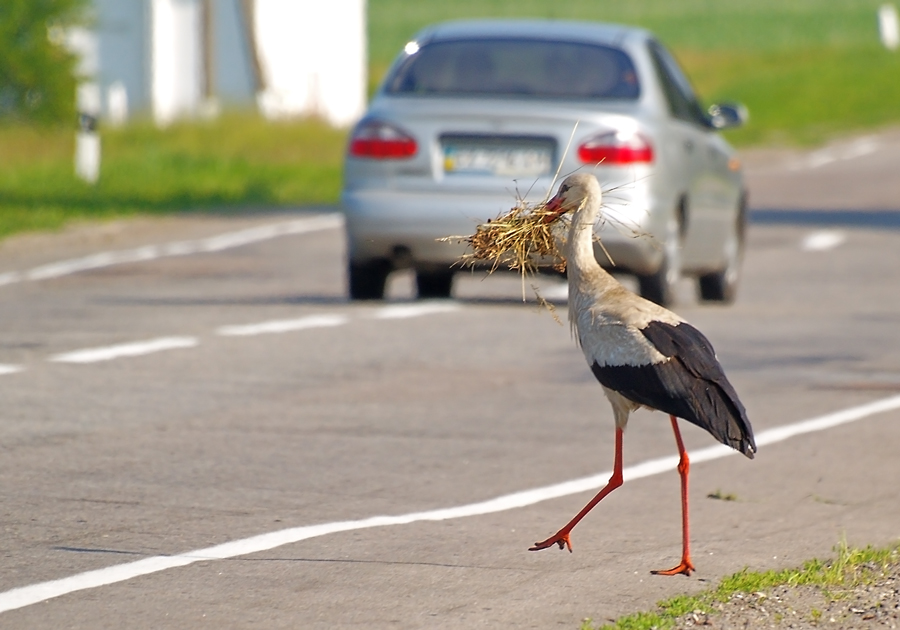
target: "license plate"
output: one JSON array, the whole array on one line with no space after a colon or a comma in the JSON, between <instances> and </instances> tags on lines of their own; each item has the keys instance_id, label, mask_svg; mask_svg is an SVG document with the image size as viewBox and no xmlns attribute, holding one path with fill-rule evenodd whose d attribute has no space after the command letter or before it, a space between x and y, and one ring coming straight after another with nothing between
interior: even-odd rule
<instances>
[{"instance_id":1,"label":"license plate","mask_svg":"<svg viewBox=\"0 0 900 630\"><path fill-rule=\"evenodd\" d=\"M520 141L471 140L461 141L445 140L443 144L444 156L444 169L446 173L507 176L523 176L534 177L549 174L553 167L553 143L549 141L524 140Z\"/></svg>"}]
</instances>

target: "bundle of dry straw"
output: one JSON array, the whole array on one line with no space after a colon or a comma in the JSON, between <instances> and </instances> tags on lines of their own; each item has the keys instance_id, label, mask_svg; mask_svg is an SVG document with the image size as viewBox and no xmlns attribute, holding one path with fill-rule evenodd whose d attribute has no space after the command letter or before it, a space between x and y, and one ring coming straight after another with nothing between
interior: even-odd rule
<instances>
[{"instance_id":1,"label":"bundle of dry straw","mask_svg":"<svg viewBox=\"0 0 900 630\"><path fill-rule=\"evenodd\" d=\"M475 266L486 262L489 266L489 272L493 272L502 264L524 275L535 272L539 265L547 265L549 261L555 261L553 267L564 272L566 263L557 243L558 224L549 223L545 218L557 214L546 209L546 203L530 204L518 199L515 206L506 213L477 226L474 235L446 237L442 241L466 243L470 249L460 259L461 264Z\"/></svg>"}]
</instances>

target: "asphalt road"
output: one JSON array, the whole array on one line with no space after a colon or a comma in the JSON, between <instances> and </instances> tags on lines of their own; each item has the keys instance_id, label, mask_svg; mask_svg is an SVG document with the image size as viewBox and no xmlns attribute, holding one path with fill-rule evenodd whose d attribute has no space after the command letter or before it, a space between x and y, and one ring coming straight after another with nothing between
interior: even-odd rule
<instances>
[{"instance_id":1,"label":"asphalt road","mask_svg":"<svg viewBox=\"0 0 900 630\"><path fill-rule=\"evenodd\" d=\"M600 622L650 606L660 598L700 589L741 568L778 568L827 554L844 537L852 544L884 544L900 539L900 411L863 414L860 420L762 445L755 461L732 455L692 466L692 525L695 577L657 577L648 571L676 564L680 551L678 476L671 470L627 481L573 531L574 553L526 550L559 529L592 494L586 491L474 516L480 502L606 472L612 467L612 414L567 329L532 303L522 304L516 277L463 277L453 303L411 304L409 277L395 278L388 305L349 304L344 296L341 230L309 223L315 211L269 215L132 221L10 240L0 246L0 603L2 628L576 628L586 616ZM732 307L700 306L686 283L678 311L711 338L759 433L900 395L900 166L899 134L884 133L861 145L858 138L813 154L755 153L746 156L754 210L741 295ZM633 417L625 441L626 467L675 454L667 417L642 411ZM93 268L49 277L47 264L110 251L142 252L143 261L106 265L95 256ZM296 233L268 238L265 227L240 245L206 237L292 222ZM689 450L699 453L714 442L689 425L683 429ZM180 241L179 247L134 248ZM546 279L544 293L559 291Z\"/></svg>"}]
</instances>

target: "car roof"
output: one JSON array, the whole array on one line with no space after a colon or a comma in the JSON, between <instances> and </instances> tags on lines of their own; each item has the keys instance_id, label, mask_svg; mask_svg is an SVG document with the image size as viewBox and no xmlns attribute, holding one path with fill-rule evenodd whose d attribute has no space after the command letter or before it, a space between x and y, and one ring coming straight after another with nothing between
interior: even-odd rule
<instances>
[{"instance_id":1,"label":"car roof","mask_svg":"<svg viewBox=\"0 0 900 630\"><path fill-rule=\"evenodd\" d=\"M654 37L647 31L640 28L614 24L582 21L523 19L483 19L453 21L436 24L425 28L416 35L415 40L421 44L435 41L489 37L505 37L560 41L578 41L621 46L626 39L633 38L644 40Z\"/></svg>"}]
</instances>

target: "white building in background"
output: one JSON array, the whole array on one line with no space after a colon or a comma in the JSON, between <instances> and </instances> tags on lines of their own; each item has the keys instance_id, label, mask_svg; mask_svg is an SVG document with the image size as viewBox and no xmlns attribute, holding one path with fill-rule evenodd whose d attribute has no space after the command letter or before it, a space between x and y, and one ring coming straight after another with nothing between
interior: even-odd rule
<instances>
[{"instance_id":1,"label":"white building in background","mask_svg":"<svg viewBox=\"0 0 900 630\"><path fill-rule=\"evenodd\" d=\"M92 56L89 71L101 97L99 116L116 125L133 112L148 112L162 126L178 119L213 115L222 107L259 107L268 118L317 115L340 127L354 122L365 111L366 73L365 0L94 0L94 30L74 47Z\"/></svg>"},{"instance_id":2,"label":"white building in background","mask_svg":"<svg viewBox=\"0 0 900 630\"><path fill-rule=\"evenodd\" d=\"M209 7L199 0L152 0L150 6L150 46L151 98L154 117L159 124L167 124L179 118L199 115L204 104L212 101L214 94L205 94L206 52L204 45L204 10Z\"/></svg>"},{"instance_id":3,"label":"white building in background","mask_svg":"<svg viewBox=\"0 0 900 630\"><path fill-rule=\"evenodd\" d=\"M878 12L880 37L883 45L889 50L897 50L900 45L900 21L896 6L890 3L885 3L880 6Z\"/></svg>"},{"instance_id":4,"label":"white building in background","mask_svg":"<svg viewBox=\"0 0 900 630\"><path fill-rule=\"evenodd\" d=\"M366 35L365 0L256 0L256 34L265 84L258 103L267 116L289 116L306 113L320 116L339 126L348 125L361 116L365 108L366 90Z\"/></svg>"}]
</instances>

